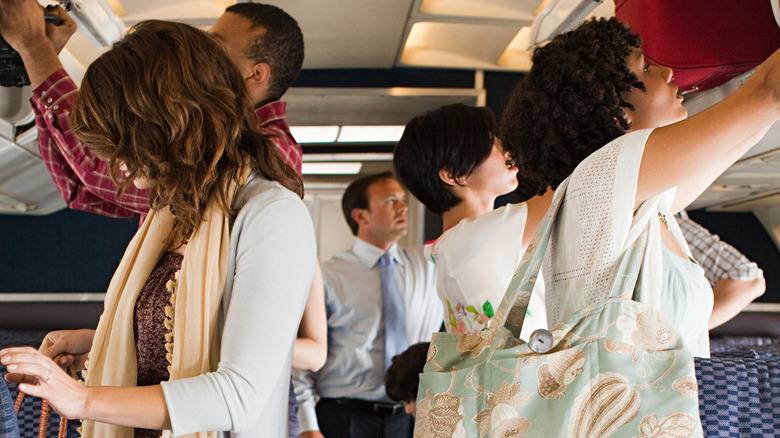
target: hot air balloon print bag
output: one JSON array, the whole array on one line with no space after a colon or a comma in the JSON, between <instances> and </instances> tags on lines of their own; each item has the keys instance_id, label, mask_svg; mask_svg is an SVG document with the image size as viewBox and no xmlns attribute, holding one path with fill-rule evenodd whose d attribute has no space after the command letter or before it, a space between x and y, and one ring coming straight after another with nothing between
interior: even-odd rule
<instances>
[{"instance_id":1,"label":"hot air balloon print bag","mask_svg":"<svg viewBox=\"0 0 780 438\"><path fill-rule=\"evenodd\" d=\"M543 329L523 341L520 336L524 322L532 321L529 306L547 246L551 229L567 184L565 180L558 189L553 204L539 227L514 276L490 326L479 333L434 333L424 370L420 377L414 436L418 438L511 437L686 437L703 435L698 408L698 393L693 358L666 317L646 303L650 294L641 292L642 263L648 236L640 236L621 258L610 295L606 300L575 313L548 331Z\"/></svg>"}]
</instances>

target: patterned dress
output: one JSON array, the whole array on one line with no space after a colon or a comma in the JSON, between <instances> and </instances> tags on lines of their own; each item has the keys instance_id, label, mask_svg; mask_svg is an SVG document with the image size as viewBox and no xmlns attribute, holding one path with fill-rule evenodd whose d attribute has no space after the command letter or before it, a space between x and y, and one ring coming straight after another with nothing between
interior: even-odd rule
<instances>
[{"instance_id":1,"label":"patterned dress","mask_svg":"<svg viewBox=\"0 0 780 438\"><path fill-rule=\"evenodd\" d=\"M149 276L136 301L134 320L134 332L138 364L137 376L137 386L145 386L156 385L169 379L169 370L170 360L167 356L168 352L167 347L172 344L170 317L172 311L171 300L172 295L175 291L175 283L177 274L181 267L183 255L168 251L161 258ZM161 430L140 429L136 428L134 436L138 438L158 438L161 434Z\"/></svg>"}]
</instances>

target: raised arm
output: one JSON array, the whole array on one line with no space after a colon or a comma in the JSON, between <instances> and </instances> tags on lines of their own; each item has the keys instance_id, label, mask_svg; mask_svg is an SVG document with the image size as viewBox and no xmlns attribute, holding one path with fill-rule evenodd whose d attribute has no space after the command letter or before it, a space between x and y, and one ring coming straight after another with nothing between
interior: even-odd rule
<instances>
[{"instance_id":1,"label":"raised arm","mask_svg":"<svg viewBox=\"0 0 780 438\"><path fill-rule=\"evenodd\" d=\"M712 107L680 122L655 129L648 138L640 167L636 199L636 207L644 201L673 187L677 187L677 194L672 207L673 212L679 211L695 199L723 172L751 148L780 116L780 51L777 51L759 66L747 82L730 96Z\"/></svg>"},{"instance_id":2,"label":"raised arm","mask_svg":"<svg viewBox=\"0 0 780 438\"><path fill-rule=\"evenodd\" d=\"M72 133L68 118L78 94L76 86L64 70L57 55L77 28L76 24L60 6L48 8L46 12L59 15L62 19L62 24L55 26L43 21L43 10L35 0L0 0L0 35L20 53L34 89L32 100L38 134L39 151L58 189L69 207L112 217L131 217L144 215L148 210L148 193L131 186L122 197L117 198L117 187L109 177L106 163L96 158Z\"/></svg>"}]
</instances>

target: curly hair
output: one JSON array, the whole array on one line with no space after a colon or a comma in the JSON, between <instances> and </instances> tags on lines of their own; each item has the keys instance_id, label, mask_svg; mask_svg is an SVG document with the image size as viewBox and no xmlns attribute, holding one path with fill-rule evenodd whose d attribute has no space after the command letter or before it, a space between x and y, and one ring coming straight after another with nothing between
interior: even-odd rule
<instances>
[{"instance_id":1,"label":"curly hair","mask_svg":"<svg viewBox=\"0 0 780 438\"><path fill-rule=\"evenodd\" d=\"M273 5L258 3L238 3L227 8L226 12L234 13L242 16L252 22L251 30L261 28L266 31L255 36L249 45L244 56L256 62L263 62L269 65L271 72L271 81L268 91L269 101L278 100L289 88L300 73L304 57L304 41L302 32L296 20L283 10Z\"/></svg>"},{"instance_id":2,"label":"curly hair","mask_svg":"<svg viewBox=\"0 0 780 438\"><path fill-rule=\"evenodd\" d=\"M474 107L461 104L450 104L415 117L407 124L401 138L394 149L393 163L396 172L404 185L424 204L434 213L441 214L459 204L461 200L439 176L439 171L444 169L450 172L453 178L467 177L489 157L493 149L494 137L497 133L497 124L492 111L485 107Z\"/></svg>"},{"instance_id":3,"label":"curly hair","mask_svg":"<svg viewBox=\"0 0 780 438\"><path fill-rule=\"evenodd\" d=\"M118 186L120 195L140 176L150 182L149 201L152 210L169 206L175 218L168 244L185 243L200 224L209 200L213 197L226 214L233 215L231 182L238 182L243 168L249 163L257 172L302 196L302 183L299 176L281 160L273 143L256 128L257 122L243 78L222 47L204 32L184 24L152 20L138 23L122 39L90 65L83 80L81 92L74 105L71 120L74 134L100 158L108 161L111 177ZM127 177L117 178L122 163L127 167Z\"/></svg>"},{"instance_id":4,"label":"curly hair","mask_svg":"<svg viewBox=\"0 0 780 438\"><path fill-rule=\"evenodd\" d=\"M516 86L503 113L499 136L519 164L523 176L534 181L537 194L543 194L549 185L554 189L571 174L578 164L593 152L625 133L630 127L624 108L635 109L623 96L634 87L646 91L644 85L629 69L627 62L632 49L640 46L640 38L613 18L606 18L588 20L574 30L557 36L546 45L534 50L532 69Z\"/></svg>"}]
</instances>

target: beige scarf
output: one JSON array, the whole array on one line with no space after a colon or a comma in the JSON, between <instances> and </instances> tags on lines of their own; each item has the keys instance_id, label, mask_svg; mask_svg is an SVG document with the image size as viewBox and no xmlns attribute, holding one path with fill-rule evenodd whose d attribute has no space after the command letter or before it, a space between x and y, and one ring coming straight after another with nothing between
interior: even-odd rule
<instances>
[{"instance_id":1,"label":"beige scarf","mask_svg":"<svg viewBox=\"0 0 780 438\"><path fill-rule=\"evenodd\" d=\"M217 369L220 345L218 316L226 278L230 240L229 218L219 208L215 202L211 202L205 212L204 221L186 245L176 293L173 321L173 350L170 376L171 380L197 376ZM167 208L159 211L151 211L143 225L131 241L111 281L105 300L105 308L98 325L89 357L86 386L135 386L137 379L137 362L133 323L134 306L139 292L167 247L164 242L170 232L174 218ZM133 438L133 428L88 421L84 421L81 436L89 438ZM187 436L203 438L217 436L216 432L203 432ZM171 436L167 431L162 435Z\"/></svg>"}]
</instances>

